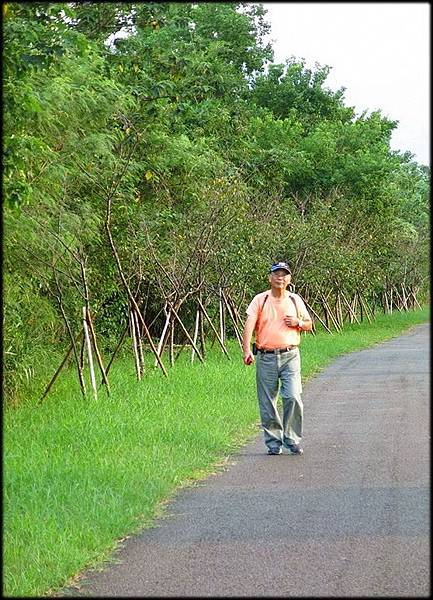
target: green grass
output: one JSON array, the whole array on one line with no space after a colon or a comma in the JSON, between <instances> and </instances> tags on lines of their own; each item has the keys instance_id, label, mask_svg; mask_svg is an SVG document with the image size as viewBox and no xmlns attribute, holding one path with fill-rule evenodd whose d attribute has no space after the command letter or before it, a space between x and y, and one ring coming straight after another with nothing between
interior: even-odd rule
<instances>
[{"instance_id":1,"label":"green grass","mask_svg":"<svg viewBox=\"0 0 433 600\"><path fill-rule=\"evenodd\" d=\"M183 353L166 379L159 370L153 370L151 356L147 357L147 371L141 383L135 380L132 358L124 358L115 363L110 374L112 393L109 398L102 391L97 399L82 399L73 372L63 373L42 405L36 405L40 390L29 396L25 405L4 411L4 595L33 597L52 594L83 569L108 559L120 539L144 526L150 526L156 516L163 514L164 503L176 490L219 469L230 454L259 431L255 389L255 369L242 364L239 346L233 341L230 347L231 360L227 359L215 344L204 366L197 361L190 365L188 353ZM411 326L429 320L429 308L421 310L378 317L373 324L347 326L342 334L331 335L323 332L302 337L303 377L304 382L339 355L366 347L395 336Z\"/></svg>"}]
</instances>

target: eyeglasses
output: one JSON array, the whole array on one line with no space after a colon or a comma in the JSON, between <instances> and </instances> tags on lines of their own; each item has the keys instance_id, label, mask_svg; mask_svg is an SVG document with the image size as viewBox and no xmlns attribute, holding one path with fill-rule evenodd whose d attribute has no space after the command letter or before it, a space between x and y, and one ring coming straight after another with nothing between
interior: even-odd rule
<instances>
[{"instance_id":1,"label":"eyeglasses","mask_svg":"<svg viewBox=\"0 0 433 600\"><path fill-rule=\"evenodd\" d=\"M278 277L283 277L285 278L290 276L291 274L284 272L285 273L272 272L271 274L272 276L277 278Z\"/></svg>"}]
</instances>

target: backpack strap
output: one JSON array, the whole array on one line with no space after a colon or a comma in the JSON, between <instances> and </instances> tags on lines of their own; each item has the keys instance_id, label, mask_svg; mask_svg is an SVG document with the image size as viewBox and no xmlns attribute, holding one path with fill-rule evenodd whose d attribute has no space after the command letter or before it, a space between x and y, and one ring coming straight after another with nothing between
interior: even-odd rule
<instances>
[{"instance_id":1,"label":"backpack strap","mask_svg":"<svg viewBox=\"0 0 433 600\"><path fill-rule=\"evenodd\" d=\"M292 295L289 295L290 300L292 301L295 306L296 314L296 315L299 320L299 314L298 307L297 303Z\"/></svg>"},{"instance_id":2,"label":"backpack strap","mask_svg":"<svg viewBox=\"0 0 433 600\"><path fill-rule=\"evenodd\" d=\"M261 315L264 307L268 298L269 294L266 294L266 295L263 302L261 307L259 307L259 311L257 320L256 321L255 329L256 335L257 336L261 319Z\"/></svg>"}]
</instances>

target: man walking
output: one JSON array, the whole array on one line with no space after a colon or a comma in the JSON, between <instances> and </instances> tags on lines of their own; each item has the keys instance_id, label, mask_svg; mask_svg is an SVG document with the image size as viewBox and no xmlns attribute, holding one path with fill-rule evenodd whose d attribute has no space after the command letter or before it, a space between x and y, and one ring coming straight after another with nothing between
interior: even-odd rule
<instances>
[{"instance_id":1,"label":"man walking","mask_svg":"<svg viewBox=\"0 0 433 600\"><path fill-rule=\"evenodd\" d=\"M243 335L243 360L246 365L252 364L254 357L250 347L252 335L254 330L257 361L256 372L257 393L262 426L264 433L264 440L270 455L280 455L284 446L290 455L300 455L304 452L300 445L303 428L303 413L301 377L301 366L299 348L301 331L312 331L312 322L304 303L300 296L285 290L291 280L291 270L284 261L272 264L269 275L270 289L255 296L247 308L247 315ZM282 423L277 408L277 402L280 383L283 406L283 418Z\"/></svg>"}]
</instances>

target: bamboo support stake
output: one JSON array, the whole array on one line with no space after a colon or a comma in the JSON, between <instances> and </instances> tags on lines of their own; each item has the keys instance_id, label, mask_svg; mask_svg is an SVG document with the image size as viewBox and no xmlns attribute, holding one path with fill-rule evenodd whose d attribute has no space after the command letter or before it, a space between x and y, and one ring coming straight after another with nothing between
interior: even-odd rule
<instances>
[{"instance_id":1,"label":"bamboo support stake","mask_svg":"<svg viewBox=\"0 0 433 600\"><path fill-rule=\"evenodd\" d=\"M330 331L329 322L328 312L323 300L320 300L324 313L324 317L326 324L326 326L325 326L328 331ZM323 324L323 321L322 322Z\"/></svg>"},{"instance_id":2,"label":"bamboo support stake","mask_svg":"<svg viewBox=\"0 0 433 600\"><path fill-rule=\"evenodd\" d=\"M62 295L60 286L56 274L55 276L55 280L58 292L58 296L56 296L59 306L61 312L72 343L74 355L76 362L80 387L83 397L86 397L86 390L85 381L83 375L83 371L82 367L80 363L80 358L77 351L75 338L72 333L71 327L67 318L62 301ZM83 339L83 345L84 343L84 337Z\"/></svg>"},{"instance_id":3,"label":"bamboo support stake","mask_svg":"<svg viewBox=\"0 0 433 600\"><path fill-rule=\"evenodd\" d=\"M357 312L357 296L356 292L355 292L352 299L350 303L352 313L356 318Z\"/></svg>"},{"instance_id":4,"label":"bamboo support stake","mask_svg":"<svg viewBox=\"0 0 433 600\"><path fill-rule=\"evenodd\" d=\"M136 338L138 353L139 364L140 370L140 375L143 376L144 372L144 361L142 343L142 337L139 326L138 317L135 310L133 310L133 315L135 327L136 334Z\"/></svg>"},{"instance_id":5,"label":"bamboo support stake","mask_svg":"<svg viewBox=\"0 0 433 600\"><path fill-rule=\"evenodd\" d=\"M406 290L406 298L407 302L408 310L410 310L414 308L414 303L412 298L411 300L411 297L410 290Z\"/></svg>"},{"instance_id":6,"label":"bamboo support stake","mask_svg":"<svg viewBox=\"0 0 433 600\"><path fill-rule=\"evenodd\" d=\"M224 294L223 292L222 294L222 298L225 304L228 313L232 321L234 328L235 335L239 344L242 350L243 345L242 344L242 337L238 329L238 328L235 317L232 313L231 308L227 301L227 299Z\"/></svg>"},{"instance_id":7,"label":"bamboo support stake","mask_svg":"<svg viewBox=\"0 0 433 600\"><path fill-rule=\"evenodd\" d=\"M381 301L382 309L385 315L387 312L387 301L386 297L385 290L382 290L381 293Z\"/></svg>"},{"instance_id":8,"label":"bamboo support stake","mask_svg":"<svg viewBox=\"0 0 433 600\"><path fill-rule=\"evenodd\" d=\"M226 304L227 308L227 312L228 312L233 324L233 328L235 333L236 338L239 344L241 349L243 348L242 339L242 335L237 326L235 318L231 313L231 309L228 304Z\"/></svg>"},{"instance_id":9,"label":"bamboo support stake","mask_svg":"<svg viewBox=\"0 0 433 600\"><path fill-rule=\"evenodd\" d=\"M102 374L102 377L107 389L107 393L110 394L109 381L105 370L103 364L102 358L97 345L96 335L94 329L92 320L89 309L86 312L87 320L95 352L100 370Z\"/></svg>"},{"instance_id":10,"label":"bamboo support stake","mask_svg":"<svg viewBox=\"0 0 433 600\"><path fill-rule=\"evenodd\" d=\"M200 343L201 351L204 358L206 357L206 342L205 335L204 320L204 316L201 310L200 311L200 323L199 327Z\"/></svg>"},{"instance_id":11,"label":"bamboo support stake","mask_svg":"<svg viewBox=\"0 0 433 600\"><path fill-rule=\"evenodd\" d=\"M161 356L165 345L166 337L168 328L170 323L171 315L171 310L167 311L165 310L166 315L166 319L160 339L158 346L157 351L158 356ZM156 359L154 365L156 368L157 364L157 360Z\"/></svg>"},{"instance_id":12,"label":"bamboo support stake","mask_svg":"<svg viewBox=\"0 0 433 600\"><path fill-rule=\"evenodd\" d=\"M176 311L169 301L168 300L170 308L174 316L179 323L182 329L190 342L193 346L198 357L201 362L205 362L200 352L192 339L180 318Z\"/></svg>"},{"instance_id":13,"label":"bamboo support stake","mask_svg":"<svg viewBox=\"0 0 433 600\"><path fill-rule=\"evenodd\" d=\"M97 400L97 392L93 360L91 344L88 328L86 316L86 307L83 307L83 326L86 343L90 375L90 378L93 391L94 399Z\"/></svg>"},{"instance_id":14,"label":"bamboo support stake","mask_svg":"<svg viewBox=\"0 0 433 600\"><path fill-rule=\"evenodd\" d=\"M200 313L199 309L197 309L195 323L194 335L193 340L195 346L197 343L198 333L199 329ZM194 360L195 352L194 347L192 347L191 358L191 362L192 364Z\"/></svg>"},{"instance_id":15,"label":"bamboo support stake","mask_svg":"<svg viewBox=\"0 0 433 600\"><path fill-rule=\"evenodd\" d=\"M106 368L106 372L107 376L116 355L120 348L125 338L129 328L129 322L124 330L122 335L117 345L109 362Z\"/></svg>"},{"instance_id":16,"label":"bamboo support stake","mask_svg":"<svg viewBox=\"0 0 433 600\"><path fill-rule=\"evenodd\" d=\"M311 312L319 321L322 324L326 331L328 331L332 336L333 334L333 333L328 327L326 324L321 318L314 310L309 303L307 303L304 299L304 302L309 312Z\"/></svg>"},{"instance_id":17,"label":"bamboo support stake","mask_svg":"<svg viewBox=\"0 0 433 600\"><path fill-rule=\"evenodd\" d=\"M245 285L241 293L241 296L238 303L236 307L236 313L238 314L241 307L242 307L246 294L246 288L247 286Z\"/></svg>"},{"instance_id":18,"label":"bamboo support stake","mask_svg":"<svg viewBox=\"0 0 433 600\"><path fill-rule=\"evenodd\" d=\"M420 309L422 308L418 301L414 292L412 291L411 290L410 294L413 297L414 301Z\"/></svg>"},{"instance_id":19,"label":"bamboo support stake","mask_svg":"<svg viewBox=\"0 0 433 600\"><path fill-rule=\"evenodd\" d=\"M330 318L335 327L337 331L341 331L341 329L333 315L328 303L327 302L322 295L322 301L323 301Z\"/></svg>"},{"instance_id":20,"label":"bamboo support stake","mask_svg":"<svg viewBox=\"0 0 433 600\"><path fill-rule=\"evenodd\" d=\"M230 361L230 357L219 335L212 322L203 305L200 300L199 298L198 300L199 304L202 310L204 315L209 323L219 342L223 351L226 355Z\"/></svg>"},{"instance_id":21,"label":"bamboo support stake","mask_svg":"<svg viewBox=\"0 0 433 600\"><path fill-rule=\"evenodd\" d=\"M352 308L350 304L343 293L341 293L341 296L347 307L350 315L350 322L353 323L353 318L358 324L359 322L359 321L356 315L352 310Z\"/></svg>"},{"instance_id":22,"label":"bamboo support stake","mask_svg":"<svg viewBox=\"0 0 433 600\"><path fill-rule=\"evenodd\" d=\"M39 405L47 395L62 369L64 365L65 365L73 350L73 344L71 344L63 360L51 379L39 401ZM76 337L75 341L77 342L79 338L82 335L83 331L82 329Z\"/></svg>"},{"instance_id":23,"label":"bamboo support stake","mask_svg":"<svg viewBox=\"0 0 433 600\"><path fill-rule=\"evenodd\" d=\"M335 304L334 311L335 319L338 324L338 325L341 329L341 323L339 311L339 305L338 290L335 296Z\"/></svg>"},{"instance_id":24,"label":"bamboo support stake","mask_svg":"<svg viewBox=\"0 0 433 600\"><path fill-rule=\"evenodd\" d=\"M149 325L149 329L151 329L154 324L163 310L165 309L161 308L158 313L157 313L152 321ZM144 329L142 328L141 332L141 336L143 337Z\"/></svg>"},{"instance_id":25,"label":"bamboo support stake","mask_svg":"<svg viewBox=\"0 0 433 600\"><path fill-rule=\"evenodd\" d=\"M64 365L68 359L73 349L73 345L71 344L69 349L62 362L54 374L43 394L39 401L39 405L41 403L48 393Z\"/></svg>"},{"instance_id":26,"label":"bamboo support stake","mask_svg":"<svg viewBox=\"0 0 433 600\"><path fill-rule=\"evenodd\" d=\"M135 322L132 307L130 310L129 316L130 328L132 343L135 362L135 366L137 378L140 382L141 378L141 374L138 355L136 335Z\"/></svg>"},{"instance_id":27,"label":"bamboo support stake","mask_svg":"<svg viewBox=\"0 0 433 600\"><path fill-rule=\"evenodd\" d=\"M359 291L358 292L359 304L364 308L364 312L366 316L369 323L371 323L374 318L370 311L370 310L367 303L363 298Z\"/></svg>"},{"instance_id":28,"label":"bamboo support stake","mask_svg":"<svg viewBox=\"0 0 433 600\"><path fill-rule=\"evenodd\" d=\"M173 366L174 364L174 321L172 320L170 324L169 339L170 337L169 349L169 353L170 365Z\"/></svg>"},{"instance_id":29,"label":"bamboo support stake","mask_svg":"<svg viewBox=\"0 0 433 600\"><path fill-rule=\"evenodd\" d=\"M85 386L85 382L83 372L84 374L84 361L85 347L86 343L84 335L83 336L80 349L80 354L78 368L80 375L80 379L82 380L84 388L84 395L86 395L87 394Z\"/></svg>"},{"instance_id":30,"label":"bamboo support stake","mask_svg":"<svg viewBox=\"0 0 433 600\"><path fill-rule=\"evenodd\" d=\"M407 310L405 307L402 294L398 288L396 284L394 287L395 293L398 299L396 305L397 303L397 307L400 311Z\"/></svg>"},{"instance_id":31,"label":"bamboo support stake","mask_svg":"<svg viewBox=\"0 0 433 600\"><path fill-rule=\"evenodd\" d=\"M403 306L406 311L409 310L407 301L407 297L406 290L403 282L401 285L402 294Z\"/></svg>"},{"instance_id":32,"label":"bamboo support stake","mask_svg":"<svg viewBox=\"0 0 433 600\"><path fill-rule=\"evenodd\" d=\"M359 298L359 293L357 289L355 293L359 304L360 318L362 323L364 319L364 313L363 306L361 300L360 296Z\"/></svg>"},{"instance_id":33,"label":"bamboo support stake","mask_svg":"<svg viewBox=\"0 0 433 600\"><path fill-rule=\"evenodd\" d=\"M243 321L240 317L235 304L231 297L230 296L226 296L226 298L229 304L236 321L239 331L243 331L244 325Z\"/></svg>"},{"instance_id":34,"label":"bamboo support stake","mask_svg":"<svg viewBox=\"0 0 433 600\"><path fill-rule=\"evenodd\" d=\"M200 314L199 323L199 328L200 342L202 354L205 359L206 356L206 346L205 342L204 323L204 317L203 312L200 307L201 306L198 306L198 310ZM201 303L202 295L201 291L200 290L198 298Z\"/></svg>"},{"instance_id":35,"label":"bamboo support stake","mask_svg":"<svg viewBox=\"0 0 433 600\"><path fill-rule=\"evenodd\" d=\"M337 320L342 329L344 325L344 323L342 311L342 306L340 294L340 290L337 290L336 303L336 312Z\"/></svg>"},{"instance_id":36,"label":"bamboo support stake","mask_svg":"<svg viewBox=\"0 0 433 600\"><path fill-rule=\"evenodd\" d=\"M139 376L139 380L143 379L142 378L142 373L140 357L139 346L140 332L138 327L137 329L136 316L134 310L134 306L131 309L131 314L132 324L134 332L134 341L136 358L137 368Z\"/></svg>"},{"instance_id":37,"label":"bamboo support stake","mask_svg":"<svg viewBox=\"0 0 433 600\"><path fill-rule=\"evenodd\" d=\"M224 310L222 294L222 290L220 287L219 294L219 306L220 328L220 336L223 343L225 342L225 329L224 314Z\"/></svg>"}]
</instances>

